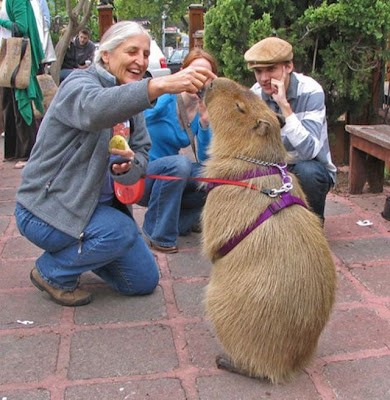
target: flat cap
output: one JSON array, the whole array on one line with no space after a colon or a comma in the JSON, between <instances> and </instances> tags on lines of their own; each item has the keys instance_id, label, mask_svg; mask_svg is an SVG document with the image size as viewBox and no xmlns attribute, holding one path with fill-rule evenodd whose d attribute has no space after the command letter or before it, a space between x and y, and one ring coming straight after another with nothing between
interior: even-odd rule
<instances>
[{"instance_id":1,"label":"flat cap","mask_svg":"<svg viewBox=\"0 0 390 400\"><path fill-rule=\"evenodd\" d=\"M291 44L277 37L269 37L260 41L254 45L245 53L244 57L249 69L260 67L265 67L270 66L277 63L289 61L293 60L293 52Z\"/></svg>"}]
</instances>

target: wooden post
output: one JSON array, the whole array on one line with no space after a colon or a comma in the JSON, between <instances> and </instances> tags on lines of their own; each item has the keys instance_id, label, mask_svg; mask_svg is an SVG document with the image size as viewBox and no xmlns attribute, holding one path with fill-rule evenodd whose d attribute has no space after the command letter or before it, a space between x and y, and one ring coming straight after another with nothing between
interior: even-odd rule
<instances>
[{"instance_id":1,"label":"wooden post","mask_svg":"<svg viewBox=\"0 0 390 400\"><path fill-rule=\"evenodd\" d=\"M194 36L197 31L203 31L204 27L203 15L204 13L204 6L201 4L192 4L190 5L189 6L189 47L190 49L194 47L195 45L195 41L196 37L194 37Z\"/></svg>"},{"instance_id":2,"label":"wooden post","mask_svg":"<svg viewBox=\"0 0 390 400\"><path fill-rule=\"evenodd\" d=\"M113 23L113 6L110 4L107 4L103 5L98 5L97 7L98 11L99 23L99 34L100 38L102 37L105 32Z\"/></svg>"},{"instance_id":3,"label":"wooden post","mask_svg":"<svg viewBox=\"0 0 390 400\"><path fill-rule=\"evenodd\" d=\"M193 35L193 47L203 48L203 39L204 31L202 30L197 30Z\"/></svg>"}]
</instances>

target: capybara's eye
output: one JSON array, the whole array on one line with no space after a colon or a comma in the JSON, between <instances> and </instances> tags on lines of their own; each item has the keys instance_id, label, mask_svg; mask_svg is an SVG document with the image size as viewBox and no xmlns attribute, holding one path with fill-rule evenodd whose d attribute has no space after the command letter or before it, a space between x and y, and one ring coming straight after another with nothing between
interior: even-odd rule
<instances>
[{"instance_id":1,"label":"capybara's eye","mask_svg":"<svg viewBox=\"0 0 390 400\"><path fill-rule=\"evenodd\" d=\"M211 81L208 86L208 87L210 90L213 86L213 81Z\"/></svg>"},{"instance_id":2,"label":"capybara's eye","mask_svg":"<svg viewBox=\"0 0 390 400\"><path fill-rule=\"evenodd\" d=\"M245 114L245 110L242 108L238 102L236 102L236 106L238 111L241 113Z\"/></svg>"}]
</instances>

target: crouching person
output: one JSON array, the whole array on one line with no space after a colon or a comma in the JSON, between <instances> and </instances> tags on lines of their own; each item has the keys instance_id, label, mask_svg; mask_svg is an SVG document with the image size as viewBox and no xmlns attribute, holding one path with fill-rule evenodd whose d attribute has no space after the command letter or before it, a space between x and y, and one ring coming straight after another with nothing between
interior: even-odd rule
<instances>
[{"instance_id":1,"label":"crouching person","mask_svg":"<svg viewBox=\"0 0 390 400\"><path fill-rule=\"evenodd\" d=\"M313 78L294 72L293 51L291 44L277 37L268 37L253 45L245 54L248 68L253 70L257 82L252 86L251 90L264 100L273 111L285 117L285 124L281 131L282 140L290 156L288 170L296 175L307 198L308 203L312 210L324 221L324 214L326 197L336 180L336 168L332 161L330 151L326 116L325 95L322 87Z\"/></svg>"},{"instance_id":2,"label":"crouching person","mask_svg":"<svg viewBox=\"0 0 390 400\"><path fill-rule=\"evenodd\" d=\"M152 79L142 79L147 68L150 51L150 38L147 32L135 22L125 21L114 25L103 35L94 63L89 69L77 70L63 82L41 124L36 143L22 175L22 182L17 194L16 221L21 234L44 251L30 275L33 284L39 289L48 293L55 302L65 306L81 306L89 303L92 298L90 293L78 287L79 278L82 273L91 271L99 276L116 290L124 295L138 295L152 293L158 283L159 273L154 257L139 232L139 228L126 207L120 207L113 190L114 180L124 185L135 183L146 170L149 149L151 145L142 113L145 109L153 107L158 96L167 92L178 93L187 90L195 93L202 88L208 76L200 70L193 70L177 75L174 81L171 76ZM117 124L134 127L129 138L130 150L111 150L117 156L129 157L131 161L117 163L110 161L109 143Z\"/></svg>"}]
</instances>

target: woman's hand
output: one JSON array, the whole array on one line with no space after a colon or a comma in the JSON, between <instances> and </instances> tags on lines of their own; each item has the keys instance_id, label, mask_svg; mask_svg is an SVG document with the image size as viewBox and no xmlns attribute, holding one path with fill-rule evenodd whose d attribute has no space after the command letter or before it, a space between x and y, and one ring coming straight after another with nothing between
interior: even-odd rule
<instances>
[{"instance_id":1,"label":"woman's hand","mask_svg":"<svg viewBox=\"0 0 390 400\"><path fill-rule=\"evenodd\" d=\"M118 164L114 164L112 165L112 169L113 173L118 174L122 174L130 170L133 163L129 162L125 162L125 163ZM117 155L123 157L129 158L134 161L134 153L131 149L129 150L120 150L116 148L114 148L110 151L113 155Z\"/></svg>"},{"instance_id":2,"label":"woman's hand","mask_svg":"<svg viewBox=\"0 0 390 400\"><path fill-rule=\"evenodd\" d=\"M168 75L151 79L148 86L149 99L152 101L162 94L168 93L175 94L183 92L196 93L202 89L209 81L216 78L216 75L208 69L203 67L192 67L190 66L172 75Z\"/></svg>"},{"instance_id":3,"label":"woman's hand","mask_svg":"<svg viewBox=\"0 0 390 400\"><path fill-rule=\"evenodd\" d=\"M199 122L200 124L203 129L207 129L209 125L209 119L207 110L205 105L203 101L199 98L198 101L199 120Z\"/></svg>"}]
</instances>

